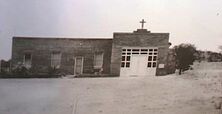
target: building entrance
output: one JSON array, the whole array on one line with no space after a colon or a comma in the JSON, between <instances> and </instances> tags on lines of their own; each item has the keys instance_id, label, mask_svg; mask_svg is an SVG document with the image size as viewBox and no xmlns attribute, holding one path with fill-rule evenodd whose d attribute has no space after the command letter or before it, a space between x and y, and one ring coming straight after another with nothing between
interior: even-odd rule
<instances>
[{"instance_id":1,"label":"building entrance","mask_svg":"<svg viewBox=\"0 0 222 114\"><path fill-rule=\"evenodd\" d=\"M122 56L121 67L120 76L147 76L152 75L153 77L156 73L157 61L158 49L156 48L126 48L122 49Z\"/></svg>"}]
</instances>

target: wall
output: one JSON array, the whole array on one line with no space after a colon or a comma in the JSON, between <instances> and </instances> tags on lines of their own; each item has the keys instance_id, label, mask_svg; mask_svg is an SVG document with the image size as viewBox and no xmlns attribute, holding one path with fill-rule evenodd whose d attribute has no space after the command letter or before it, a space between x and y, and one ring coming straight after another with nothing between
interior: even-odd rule
<instances>
[{"instance_id":1,"label":"wall","mask_svg":"<svg viewBox=\"0 0 222 114\"><path fill-rule=\"evenodd\" d=\"M176 64L175 53L173 49L169 49L167 59L167 64L166 65L168 74L172 74L175 73L176 69Z\"/></svg>"},{"instance_id":2,"label":"wall","mask_svg":"<svg viewBox=\"0 0 222 114\"><path fill-rule=\"evenodd\" d=\"M169 33L151 33L145 29L137 29L139 30L132 32L134 33L114 33L113 45L112 48L111 67L111 73L114 75L119 75L120 73L121 55L122 47L158 47L158 63L156 64L164 64L166 65L168 49L169 49ZM167 73L166 69L164 68L157 68L156 76L162 75L166 75Z\"/></svg>"},{"instance_id":3,"label":"wall","mask_svg":"<svg viewBox=\"0 0 222 114\"><path fill-rule=\"evenodd\" d=\"M103 73L105 74L109 74L110 72L111 53L112 43L112 39L89 39L91 38L86 39L82 39L60 38L44 38L24 37L13 37L12 56L12 68L15 68L18 64L23 62L24 54L27 53L31 53L32 55L32 68L33 68L38 72L44 73L47 72L48 67L50 67L51 63L51 53L55 51L58 51L62 53L60 70L65 73L68 74L73 74L74 72L74 57L79 56L83 56L84 58L84 64L83 73L88 74L94 73L93 68L94 53L98 52L102 52L104 53L103 66Z\"/></svg>"}]
</instances>

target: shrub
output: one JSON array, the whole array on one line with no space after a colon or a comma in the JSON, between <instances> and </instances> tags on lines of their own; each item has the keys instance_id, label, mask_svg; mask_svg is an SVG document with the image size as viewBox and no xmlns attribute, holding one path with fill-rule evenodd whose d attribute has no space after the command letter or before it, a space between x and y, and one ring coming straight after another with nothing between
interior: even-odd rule
<instances>
[{"instance_id":1,"label":"shrub","mask_svg":"<svg viewBox=\"0 0 222 114\"><path fill-rule=\"evenodd\" d=\"M190 67L190 65L192 65L196 57L195 58L196 48L194 45L190 44L181 44L177 46L174 46L175 55L176 63L176 68L179 69L179 73L180 75L182 71L185 71L189 69Z\"/></svg>"}]
</instances>

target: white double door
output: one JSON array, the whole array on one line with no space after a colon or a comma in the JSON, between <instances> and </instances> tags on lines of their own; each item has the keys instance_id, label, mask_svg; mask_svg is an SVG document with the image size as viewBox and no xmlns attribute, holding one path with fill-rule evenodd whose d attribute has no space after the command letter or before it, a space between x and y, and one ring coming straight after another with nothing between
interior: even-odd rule
<instances>
[{"instance_id":1,"label":"white double door","mask_svg":"<svg viewBox=\"0 0 222 114\"><path fill-rule=\"evenodd\" d=\"M147 65L147 59L148 59L146 55L132 55L131 70L130 72L132 72L129 74L134 75L147 75L148 72L146 71L148 70Z\"/></svg>"},{"instance_id":2,"label":"white double door","mask_svg":"<svg viewBox=\"0 0 222 114\"><path fill-rule=\"evenodd\" d=\"M156 71L156 67L148 67L148 56L146 55L133 55L131 56L130 67L128 68L121 68L121 74L119 75L132 76L155 76Z\"/></svg>"}]
</instances>

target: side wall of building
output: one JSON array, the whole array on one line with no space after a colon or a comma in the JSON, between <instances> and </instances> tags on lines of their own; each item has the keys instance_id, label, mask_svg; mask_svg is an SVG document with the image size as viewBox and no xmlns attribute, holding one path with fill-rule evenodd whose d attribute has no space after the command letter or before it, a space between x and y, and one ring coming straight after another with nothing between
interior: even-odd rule
<instances>
[{"instance_id":1,"label":"side wall of building","mask_svg":"<svg viewBox=\"0 0 222 114\"><path fill-rule=\"evenodd\" d=\"M167 63L166 67L167 67L168 74L171 74L175 73L176 69L176 62L175 53L173 49L169 49L168 55L167 58Z\"/></svg>"},{"instance_id":2,"label":"side wall of building","mask_svg":"<svg viewBox=\"0 0 222 114\"><path fill-rule=\"evenodd\" d=\"M156 74L158 76L167 74L166 66L164 67L166 68L158 68L158 64L162 64L166 65L167 60L167 55L169 48L169 33L149 33L147 30L147 33L141 32L143 33L135 33L137 32L131 33L114 33L113 45L112 48L111 67L111 73L114 75L120 75L121 63L121 56L122 48L125 47L158 47L158 60Z\"/></svg>"},{"instance_id":3,"label":"side wall of building","mask_svg":"<svg viewBox=\"0 0 222 114\"><path fill-rule=\"evenodd\" d=\"M32 57L32 68L36 70L37 72L42 73L46 73L51 64L51 54L54 52L59 52L62 54L61 57L61 64L60 69L63 73L68 74L73 74L74 72L74 66L75 62L74 58L79 56L84 57L83 69L83 73L86 74L90 74L94 73L94 67L93 69L94 61L94 54L99 52L99 53L103 52L103 73L105 74L109 74L110 72L111 53L112 45L112 39L78 39L56 38L32 38L14 37L13 39L12 50L12 68L16 68L18 65L23 63L25 53L31 53Z\"/></svg>"}]
</instances>

